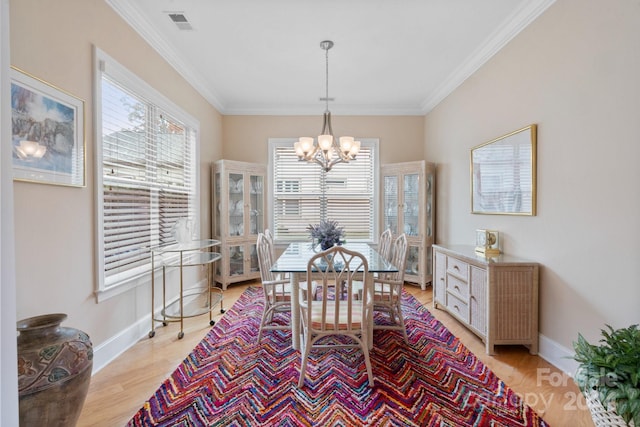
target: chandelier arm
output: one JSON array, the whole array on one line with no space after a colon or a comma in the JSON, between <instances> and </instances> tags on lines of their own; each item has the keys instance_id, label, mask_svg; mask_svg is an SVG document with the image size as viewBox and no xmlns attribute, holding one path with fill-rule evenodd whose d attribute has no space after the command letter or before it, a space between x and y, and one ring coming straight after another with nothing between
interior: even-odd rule
<instances>
[{"instance_id":1,"label":"chandelier arm","mask_svg":"<svg viewBox=\"0 0 640 427\"><path fill-rule=\"evenodd\" d=\"M348 162L344 159L340 158L337 158L328 163L325 169L327 172L335 165L339 163Z\"/></svg>"},{"instance_id":2,"label":"chandelier arm","mask_svg":"<svg viewBox=\"0 0 640 427\"><path fill-rule=\"evenodd\" d=\"M332 165L331 165L317 157L313 157L315 158L308 160L314 162L321 166L322 169L326 172L327 172L331 169Z\"/></svg>"}]
</instances>

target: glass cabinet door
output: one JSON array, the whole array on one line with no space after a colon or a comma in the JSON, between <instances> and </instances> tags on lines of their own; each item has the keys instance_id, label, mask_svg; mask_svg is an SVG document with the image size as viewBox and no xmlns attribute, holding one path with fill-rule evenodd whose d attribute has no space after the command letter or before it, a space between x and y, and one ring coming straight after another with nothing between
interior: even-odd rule
<instances>
[{"instance_id":1,"label":"glass cabinet door","mask_svg":"<svg viewBox=\"0 0 640 427\"><path fill-rule=\"evenodd\" d=\"M433 208L432 206L434 199L434 174L428 172L425 178L426 194L425 210L426 220L426 238L428 243L426 246L426 267L425 267L427 276L432 277L433 273L433 251L431 246L434 242L435 225Z\"/></svg>"},{"instance_id":2,"label":"glass cabinet door","mask_svg":"<svg viewBox=\"0 0 640 427\"><path fill-rule=\"evenodd\" d=\"M213 232L214 236L220 236L221 224L221 217L223 213L221 211L222 200L221 199L221 174L218 172L214 174L214 199L216 203L214 215L214 219Z\"/></svg>"},{"instance_id":3,"label":"glass cabinet door","mask_svg":"<svg viewBox=\"0 0 640 427\"><path fill-rule=\"evenodd\" d=\"M427 226L426 233L427 238L432 239L435 231L434 228L434 213L432 207L432 202L434 198L433 191L433 181L434 177L431 174L426 177L425 185L426 183L426 204L425 208L426 212L426 222Z\"/></svg>"},{"instance_id":4,"label":"glass cabinet door","mask_svg":"<svg viewBox=\"0 0 640 427\"><path fill-rule=\"evenodd\" d=\"M228 232L230 236L240 236L244 234L244 182L242 173L230 173L229 178L228 201L229 228Z\"/></svg>"},{"instance_id":5,"label":"glass cabinet door","mask_svg":"<svg viewBox=\"0 0 640 427\"><path fill-rule=\"evenodd\" d=\"M409 246L407 252L407 258L406 262L405 275L412 275L417 276L420 272L420 250L419 246Z\"/></svg>"},{"instance_id":6,"label":"glass cabinet door","mask_svg":"<svg viewBox=\"0 0 640 427\"><path fill-rule=\"evenodd\" d=\"M404 229L400 231L403 232L408 236L417 236L419 233L419 208L419 174L408 174L404 176L403 225Z\"/></svg>"},{"instance_id":7,"label":"glass cabinet door","mask_svg":"<svg viewBox=\"0 0 640 427\"><path fill-rule=\"evenodd\" d=\"M262 211L264 204L264 177L259 175L250 175L249 179L250 187L249 192L250 190L250 217L249 215L250 228L249 232L253 235L264 232L264 214Z\"/></svg>"},{"instance_id":8,"label":"glass cabinet door","mask_svg":"<svg viewBox=\"0 0 640 427\"><path fill-rule=\"evenodd\" d=\"M398 188L398 176L384 176L384 208L383 219L384 229L390 229L393 234L394 235L398 234L398 208L399 202L398 195L399 197Z\"/></svg>"},{"instance_id":9,"label":"glass cabinet door","mask_svg":"<svg viewBox=\"0 0 640 427\"><path fill-rule=\"evenodd\" d=\"M237 246L230 246L228 256L227 258L229 263L229 272L230 276L241 276L245 274L244 257L244 246L239 245Z\"/></svg>"},{"instance_id":10,"label":"glass cabinet door","mask_svg":"<svg viewBox=\"0 0 640 427\"><path fill-rule=\"evenodd\" d=\"M255 244L251 244L250 247L250 272L254 273L259 271L258 257L257 252L257 245Z\"/></svg>"}]
</instances>

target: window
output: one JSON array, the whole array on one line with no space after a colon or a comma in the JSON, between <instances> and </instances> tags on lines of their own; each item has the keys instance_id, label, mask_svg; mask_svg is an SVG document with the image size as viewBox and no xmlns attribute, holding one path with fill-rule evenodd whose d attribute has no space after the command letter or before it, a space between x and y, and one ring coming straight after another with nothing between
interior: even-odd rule
<instances>
[{"instance_id":1,"label":"window","mask_svg":"<svg viewBox=\"0 0 640 427\"><path fill-rule=\"evenodd\" d=\"M197 140L199 125L196 121L145 83L102 52L96 49L96 135L98 242L98 300L123 291L146 281L150 266L149 247L171 241L171 230L177 218L188 217L198 224L197 175L194 169L197 164Z\"/></svg>"},{"instance_id":2,"label":"window","mask_svg":"<svg viewBox=\"0 0 640 427\"><path fill-rule=\"evenodd\" d=\"M308 240L307 226L323 220L337 220L345 229L345 240L372 242L376 234L377 214L376 200L377 186L377 139L363 139L360 153L355 161L337 164L328 172L324 172L318 164L299 161L293 148L294 139L269 139L270 163L270 176L274 191L270 198L273 215L273 231L275 240L285 241Z\"/></svg>"}]
</instances>

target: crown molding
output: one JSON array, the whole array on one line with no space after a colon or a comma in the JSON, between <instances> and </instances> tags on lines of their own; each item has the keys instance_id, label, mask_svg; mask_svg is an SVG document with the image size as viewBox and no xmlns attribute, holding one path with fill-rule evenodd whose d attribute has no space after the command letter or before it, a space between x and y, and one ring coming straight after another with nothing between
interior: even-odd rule
<instances>
[{"instance_id":1,"label":"crown molding","mask_svg":"<svg viewBox=\"0 0 640 427\"><path fill-rule=\"evenodd\" d=\"M316 116L321 115L324 111L324 106L307 104L301 105L295 105L269 104L271 105L251 106L247 107L230 105L224 112L225 115L275 115L298 116ZM356 116L424 116L419 105L412 106L402 105L355 105L346 105L332 106L330 109L332 116L345 116L349 115Z\"/></svg>"},{"instance_id":2,"label":"crown molding","mask_svg":"<svg viewBox=\"0 0 640 427\"><path fill-rule=\"evenodd\" d=\"M484 43L469 56L446 80L427 96L419 106L397 105L376 106L362 105L335 106L331 113L335 115L425 115L433 109L517 35L556 1L554 0L531 0L526 2L506 19L487 39ZM149 23L131 0L106 0L107 4L111 7L155 50L220 113L226 115L318 115L322 109L316 106L304 105L295 105L285 106L278 104L246 107L240 106L225 106L218 96L208 87L201 75L191 66L183 61L170 45Z\"/></svg>"},{"instance_id":3,"label":"crown molding","mask_svg":"<svg viewBox=\"0 0 640 427\"><path fill-rule=\"evenodd\" d=\"M193 67L186 63L177 55L175 51L165 39L151 26L146 18L135 5L135 2L128 0L105 0L108 5L151 46L164 59L215 108L220 112L225 111L224 106L217 95L204 83L205 80L195 71Z\"/></svg>"},{"instance_id":4,"label":"crown molding","mask_svg":"<svg viewBox=\"0 0 640 427\"><path fill-rule=\"evenodd\" d=\"M524 3L521 8L512 13L487 39L482 45L471 54L463 64L459 67L439 86L430 94L426 98L422 105L421 113L426 114L436 107L437 105L506 45L510 41L557 0L532 0Z\"/></svg>"}]
</instances>

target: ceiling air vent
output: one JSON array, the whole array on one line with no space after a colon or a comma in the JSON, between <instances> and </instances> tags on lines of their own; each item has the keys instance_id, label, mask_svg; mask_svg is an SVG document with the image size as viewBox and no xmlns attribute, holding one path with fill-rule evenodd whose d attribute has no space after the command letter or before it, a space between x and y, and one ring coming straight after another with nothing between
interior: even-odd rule
<instances>
[{"instance_id":1,"label":"ceiling air vent","mask_svg":"<svg viewBox=\"0 0 640 427\"><path fill-rule=\"evenodd\" d=\"M179 12L168 12L168 15L171 20L175 23L179 30L188 31L193 30L193 28L189 22L184 14Z\"/></svg>"}]
</instances>

